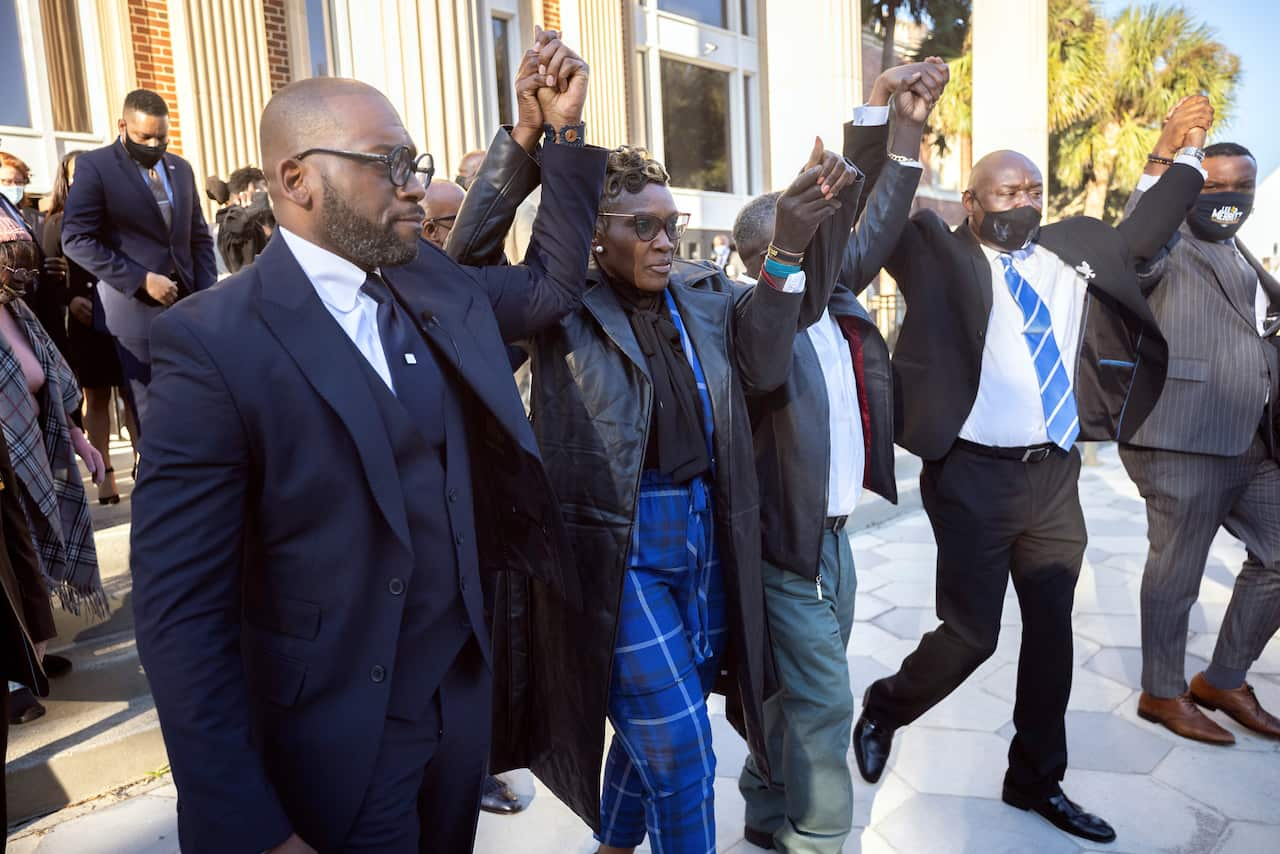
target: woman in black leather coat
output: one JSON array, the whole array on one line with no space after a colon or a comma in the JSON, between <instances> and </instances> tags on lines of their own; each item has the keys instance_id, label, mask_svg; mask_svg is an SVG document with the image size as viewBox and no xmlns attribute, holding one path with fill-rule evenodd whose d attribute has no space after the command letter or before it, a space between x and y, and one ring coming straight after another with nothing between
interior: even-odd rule
<instances>
[{"instance_id":1,"label":"woman in black leather coat","mask_svg":"<svg viewBox=\"0 0 1280 854\"><path fill-rule=\"evenodd\" d=\"M576 612L541 587L506 578L496 612L494 770L528 766L599 835L604 853L635 847L648 832L654 852L708 851L715 846L711 788L715 763L704 699L718 675L758 760L763 759L762 708L765 691L767 647L759 556L757 489L745 393L764 393L785 381L802 300L827 298L840 256L805 259L810 294L783 292L805 286L785 268L753 290L734 286L712 264L684 262L674 255L685 222L667 186L667 172L642 149L625 146L612 153L593 246L594 267L580 309L524 345L532 360L531 421L571 539L585 606ZM463 264L492 263L517 207L537 182L536 162L506 149L500 134L459 213L446 249ZM805 171L780 199L774 243L782 250L804 249L819 226L847 236L857 196L856 170L818 148ZM607 715L617 733L609 756L603 805L599 783Z\"/></svg>"}]
</instances>

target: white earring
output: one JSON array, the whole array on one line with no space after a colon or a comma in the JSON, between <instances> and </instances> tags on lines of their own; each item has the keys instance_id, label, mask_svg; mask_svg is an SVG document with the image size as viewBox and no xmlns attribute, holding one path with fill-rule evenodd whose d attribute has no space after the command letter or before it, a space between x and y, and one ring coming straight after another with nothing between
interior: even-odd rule
<instances>
[{"instance_id":1,"label":"white earring","mask_svg":"<svg viewBox=\"0 0 1280 854\"><path fill-rule=\"evenodd\" d=\"M602 245L596 245L593 250L598 254L602 254L605 250Z\"/></svg>"}]
</instances>

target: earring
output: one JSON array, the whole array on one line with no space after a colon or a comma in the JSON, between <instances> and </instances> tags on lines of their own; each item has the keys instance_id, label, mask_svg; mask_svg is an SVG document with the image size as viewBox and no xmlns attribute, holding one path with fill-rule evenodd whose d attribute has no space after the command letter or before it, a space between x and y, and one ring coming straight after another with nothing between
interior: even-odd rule
<instances>
[{"instance_id":1,"label":"earring","mask_svg":"<svg viewBox=\"0 0 1280 854\"><path fill-rule=\"evenodd\" d=\"M594 248L594 252L598 254L604 254L605 248L601 245L596 245Z\"/></svg>"}]
</instances>

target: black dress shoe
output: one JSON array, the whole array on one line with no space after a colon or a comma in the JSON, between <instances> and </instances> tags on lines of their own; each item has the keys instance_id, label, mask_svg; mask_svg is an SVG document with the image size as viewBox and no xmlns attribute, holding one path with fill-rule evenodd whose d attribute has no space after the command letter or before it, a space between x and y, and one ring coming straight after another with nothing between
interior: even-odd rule
<instances>
[{"instance_id":1,"label":"black dress shoe","mask_svg":"<svg viewBox=\"0 0 1280 854\"><path fill-rule=\"evenodd\" d=\"M50 654L46 654L42 663L45 674L48 678L55 679L64 676L72 670L72 663L70 659L59 655Z\"/></svg>"},{"instance_id":2,"label":"black dress shoe","mask_svg":"<svg viewBox=\"0 0 1280 854\"><path fill-rule=\"evenodd\" d=\"M894 730L868 717L864 710L853 730L853 744L856 761L861 775L867 782L874 783L878 782L882 774L890 754Z\"/></svg>"},{"instance_id":3,"label":"black dress shoe","mask_svg":"<svg viewBox=\"0 0 1280 854\"><path fill-rule=\"evenodd\" d=\"M525 804L503 780L495 776L490 775L485 778L481 804L481 810L491 813L502 815L511 815L521 811L525 808Z\"/></svg>"},{"instance_id":4,"label":"black dress shoe","mask_svg":"<svg viewBox=\"0 0 1280 854\"><path fill-rule=\"evenodd\" d=\"M759 848L767 850L774 850L773 834L760 829L754 828L749 825L744 825L744 839L749 843Z\"/></svg>"},{"instance_id":5,"label":"black dress shoe","mask_svg":"<svg viewBox=\"0 0 1280 854\"><path fill-rule=\"evenodd\" d=\"M23 688L9 693L9 725L27 724L38 719L46 714L46 709L29 689Z\"/></svg>"},{"instance_id":6,"label":"black dress shoe","mask_svg":"<svg viewBox=\"0 0 1280 854\"><path fill-rule=\"evenodd\" d=\"M1087 812L1060 792L1054 794L1043 800L1028 803L1006 789L1002 794L1003 802L1020 809L1032 811L1043 817L1057 828L1071 835L1095 842L1110 843L1116 839L1116 832L1106 821L1095 815Z\"/></svg>"}]
</instances>

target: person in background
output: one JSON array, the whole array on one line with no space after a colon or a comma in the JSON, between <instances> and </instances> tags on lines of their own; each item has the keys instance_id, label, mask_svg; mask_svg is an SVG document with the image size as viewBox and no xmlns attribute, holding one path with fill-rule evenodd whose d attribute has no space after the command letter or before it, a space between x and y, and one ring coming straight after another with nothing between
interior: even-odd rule
<instances>
[{"instance_id":1,"label":"person in background","mask_svg":"<svg viewBox=\"0 0 1280 854\"><path fill-rule=\"evenodd\" d=\"M469 190L486 156L486 150L478 149L466 153L460 161L455 182L465 190Z\"/></svg>"},{"instance_id":2,"label":"person in background","mask_svg":"<svg viewBox=\"0 0 1280 854\"><path fill-rule=\"evenodd\" d=\"M65 288L67 269L65 261L59 256L42 256L40 263L41 271L39 279L28 290L26 302L59 348L66 350L66 329ZM25 193L31 177L28 164L8 152L0 152L0 205L12 204L33 239L38 243L42 241L45 219L33 198Z\"/></svg>"},{"instance_id":3,"label":"person in background","mask_svg":"<svg viewBox=\"0 0 1280 854\"><path fill-rule=\"evenodd\" d=\"M191 166L183 158L167 152L170 123L168 106L157 93L140 88L127 94L118 123L119 138L108 146L83 153L77 161L77 178L66 201L62 238L65 254L98 280L106 326L115 339L137 426L146 430L146 393L150 378L150 327L155 318L180 298L212 286L216 280L215 248L199 202Z\"/></svg>"},{"instance_id":4,"label":"person in background","mask_svg":"<svg viewBox=\"0 0 1280 854\"><path fill-rule=\"evenodd\" d=\"M271 209L266 180L261 170L255 167L243 167L233 172L226 183L228 202L216 212L216 243L219 255L226 267L228 274L233 274L251 263L262 252L275 228L275 220Z\"/></svg>"},{"instance_id":5,"label":"person in background","mask_svg":"<svg viewBox=\"0 0 1280 854\"><path fill-rule=\"evenodd\" d=\"M29 695L45 696L48 692L47 676L40 664L47 643L56 633L48 590L43 579L23 507L22 490L14 471L6 442L0 435L0 586L3 590L0 600L0 683L0 758L6 755L12 686L16 684ZM0 771L0 816L7 812L7 794L4 776ZM0 853L5 849L5 837L0 833Z\"/></svg>"},{"instance_id":6,"label":"person in background","mask_svg":"<svg viewBox=\"0 0 1280 854\"><path fill-rule=\"evenodd\" d=\"M105 475L98 487L98 500L101 505L118 504L120 499L110 455L111 411L114 391L125 397L123 377L113 339L104 329L96 282L90 274L74 262L69 262L66 295L68 303L67 342L64 354L83 390L85 399L84 423L89 440L106 462ZM74 179L75 167L79 152L69 152L62 159L50 198L43 236L43 248L47 258L63 257L61 234L66 199ZM128 414L130 436L136 446L136 429L132 424L132 415Z\"/></svg>"},{"instance_id":7,"label":"person in background","mask_svg":"<svg viewBox=\"0 0 1280 854\"><path fill-rule=\"evenodd\" d=\"M713 255L712 260L715 265L723 270L728 266L731 253L731 247L729 239L725 234L716 234L713 238L712 242L713 248Z\"/></svg>"},{"instance_id":8,"label":"person in background","mask_svg":"<svg viewBox=\"0 0 1280 854\"><path fill-rule=\"evenodd\" d=\"M442 249L454 224L457 213L463 202L466 192L458 183L442 181L432 183L427 189L424 205L426 213L423 229L423 239ZM512 263L518 263L520 259L507 259Z\"/></svg>"},{"instance_id":9,"label":"person in background","mask_svg":"<svg viewBox=\"0 0 1280 854\"><path fill-rule=\"evenodd\" d=\"M51 586L63 608L78 615L84 607L95 617L108 617L107 599L101 584L90 516L82 479L75 457L79 454L95 483L101 482L105 467L102 456L92 447L79 425L81 397L74 375L43 326L22 300L26 288L38 278L40 252L24 226L6 214L0 214L0 423L18 478L12 485L21 496L43 576ZM45 711L29 690L20 689L10 697L10 723L25 723L42 715Z\"/></svg>"}]
</instances>

